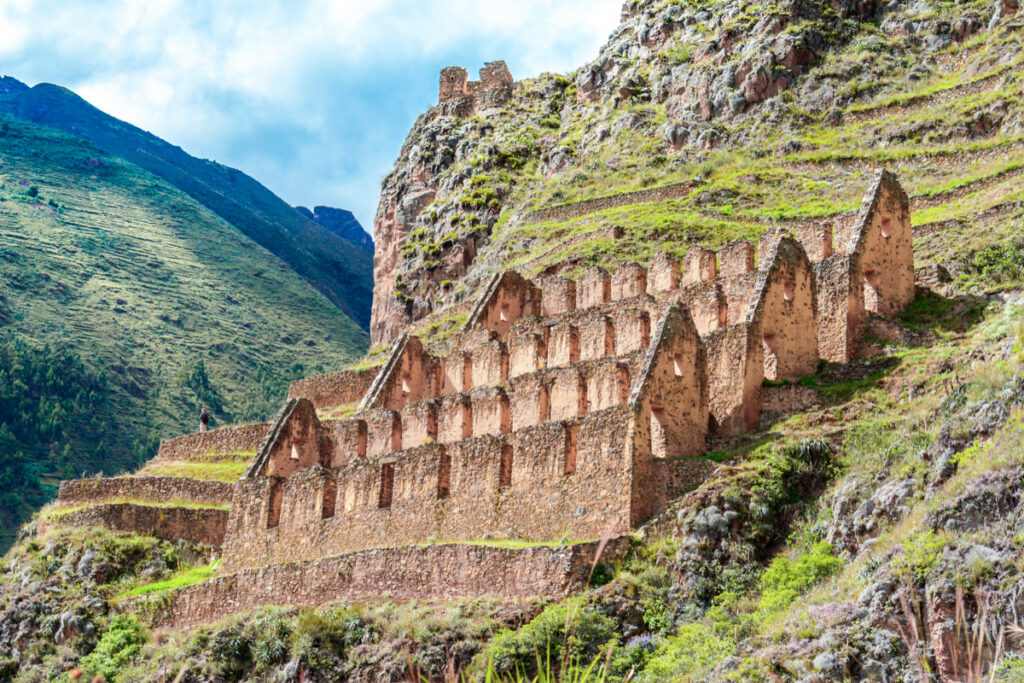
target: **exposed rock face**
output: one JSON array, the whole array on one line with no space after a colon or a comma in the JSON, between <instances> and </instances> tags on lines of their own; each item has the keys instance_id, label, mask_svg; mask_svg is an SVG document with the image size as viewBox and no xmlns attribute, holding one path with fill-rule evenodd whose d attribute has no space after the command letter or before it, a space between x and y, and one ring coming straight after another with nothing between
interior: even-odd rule
<instances>
[{"instance_id":1,"label":"exposed rock face","mask_svg":"<svg viewBox=\"0 0 1024 683\"><path fill-rule=\"evenodd\" d=\"M311 211L303 206L299 206L295 209L308 218L315 221L328 230L347 240L372 252L374 248L373 241L351 211L324 206L317 206Z\"/></svg>"}]
</instances>

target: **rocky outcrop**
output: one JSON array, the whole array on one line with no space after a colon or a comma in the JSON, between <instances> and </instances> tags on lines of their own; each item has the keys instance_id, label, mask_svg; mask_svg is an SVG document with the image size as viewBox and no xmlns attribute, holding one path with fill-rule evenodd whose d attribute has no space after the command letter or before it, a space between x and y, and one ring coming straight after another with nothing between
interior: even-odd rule
<instances>
[{"instance_id":1,"label":"rocky outcrop","mask_svg":"<svg viewBox=\"0 0 1024 683\"><path fill-rule=\"evenodd\" d=\"M303 206L299 206L295 209L311 220L313 220L329 231L350 242L366 249L372 253L374 249L373 241L351 211L324 206L316 206L312 211Z\"/></svg>"}]
</instances>

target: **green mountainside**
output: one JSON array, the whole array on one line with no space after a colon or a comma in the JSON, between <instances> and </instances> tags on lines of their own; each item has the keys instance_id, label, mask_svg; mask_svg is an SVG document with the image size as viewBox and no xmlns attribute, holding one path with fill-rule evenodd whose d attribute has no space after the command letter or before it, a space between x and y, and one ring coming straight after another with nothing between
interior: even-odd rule
<instances>
[{"instance_id":1,"label":"green mountainside","mask_svg":"<svg viewBox=\"0 0 1024 683\"><path fill-rule=\"evenodd\" d=\"M46 414L30 418L25 411L11 408L17 448L0 452L0 482L8 470L19 472L7 497L38 488L38 477L66 477L101 471L112 474L153 455L156 440L194 429L200 404L210 407L218 424L267 418L283 398L287 381L327 368L340 368L366 350L366 333L284 262L188 195L152 173L74 136L6 116L0 116L0 320L10 353L0 353L0 390L5 408L25 403ZM10 534L39 497L26 494L26 500L2 502L1 534ZM47 378L48 369L76 379L82 387L53 385ZM66 423L67 441L44 425ZM72 375L60 370L59 362L84 368ZM25 457L21 467L9 463L20 453Z\"/></svg>"},{"instance_id":2,"label":"green mountainside","mask_svg":"<svg viewBox=\"0 0 1024 683\"><path fill-rule=\"evenodd\" d=\"M301 214L248 175L212 161L194 158L183 150L151 134L100 111L74 93L62 87L46 83L0 95L0 112L67 132L149 171L185 193L285 262L361 326L367 328L372 290L372 254Z\"/></svg>"},{"instance_id":3,"label":"green mountainside","mask_svg":"<svg viewBox=\"0 0 1024 683\"><path fill-rule=\"evenodd\" d=\"M98 529L59 528L60 509L45 508L0 565L0 681L66 680L69 669L114 682L312 681L747 682L1024 682L1024 193L1024 15L1015 0L943 0L738 2L734 0L643 0L625 3L622 21L595 59L575 72L520 81L500 106L475 112L436 106L419 118L384 184L374 243L378 257L371 332L379 360L387 342L409 329L440 350L465 319L469 303L492 274L513 265L528 274L566 273L710 245L819 221L843 225L880 168L894 170L911 197L916 265L921 276L916 299L861 360L840 366L829 363L791 389L814 399L798 413L765 418L757 429L705 456L717 466L706 482L636 529L629 554L609 571L594 572L591 589L566 600L502 604L489 600L356 604L261 609L187 633L154 632L150 616L172 600L171 590L222 574L216 554L207 548ZM528 548L530 538L479 542ZM19 206L45 210L19 187Z\"/></svg>"}]
</instances>

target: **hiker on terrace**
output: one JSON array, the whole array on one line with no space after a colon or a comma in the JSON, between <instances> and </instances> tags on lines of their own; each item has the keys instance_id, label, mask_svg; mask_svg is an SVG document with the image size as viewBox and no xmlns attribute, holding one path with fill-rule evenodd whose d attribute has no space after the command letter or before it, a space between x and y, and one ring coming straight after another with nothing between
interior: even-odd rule
<instances>
[{"instance_id":1,"label":"hiker on terrace","mask_svg":"<svg viewBox=\"0 0 1024 683\"><path fill-rule=\"evenodd\" d=\"M200 432L206 432L208 428L210 417L205 407L201 411L200 419Z\"/></svg>"}]
</instances>

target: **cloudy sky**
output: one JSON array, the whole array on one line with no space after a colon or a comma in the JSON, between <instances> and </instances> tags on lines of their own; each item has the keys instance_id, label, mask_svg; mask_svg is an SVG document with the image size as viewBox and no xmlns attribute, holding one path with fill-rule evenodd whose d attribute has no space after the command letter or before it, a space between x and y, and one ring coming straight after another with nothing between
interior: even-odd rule
<instances>
[{"instance_id":1,"label":"cloudy sky","mask_svg":"<svg viewBox=\"0 0 1024 683\"><path fill-rule=\"evenodd\" d=\"M439 69L450 64L464 65L474 75L486 60L505 59L517 79L547 71L567 73L595 55L617 22L622 0L202 0L0 0L0 72L28 83L49 82L68 87L108 113L142 127L198 156L243 169L292 204L324 204L352 209L370 232L381 180L391 168L409 128L419 114L436 101Z\"/></svg>"}]
</instances>

